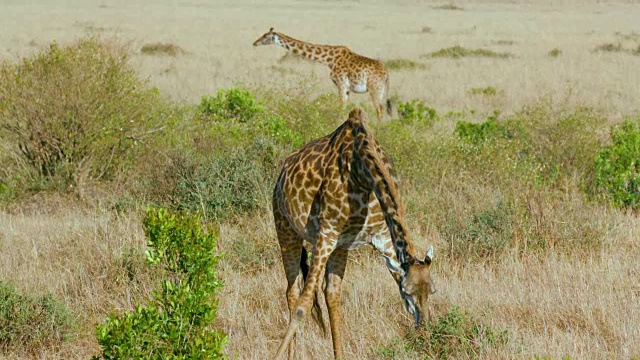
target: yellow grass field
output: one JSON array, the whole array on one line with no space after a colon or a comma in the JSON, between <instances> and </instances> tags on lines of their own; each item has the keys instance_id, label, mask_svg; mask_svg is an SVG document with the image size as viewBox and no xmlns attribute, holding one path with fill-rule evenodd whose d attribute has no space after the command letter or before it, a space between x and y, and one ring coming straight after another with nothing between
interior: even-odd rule
<instances>
[{"instance_id":1,"label":"yellow grass field","mask_svg":"<svg viewBox=\"0 0 640 360\"><path fill-rule=\"evenodd\" d=\"M546 99L566 107L592 107L612 123L640 114L640 1L553 0L537 1L455 1L456 9L448 9L445 2L408 0L342 1L332 0L216 1L190 0L177 2L165 0L17 1L0 0L0 61L16 62L45 48L52 40L64 45L87 34L96 34L128 44L134 67L165 95L181 104L199 103L201 96L239 84L269 88L292 88L307 83L319 92L337 92L325 66L283 57L285 49L250 45L271 27L295 38L319 44L346 45L357 53L385 61L403 59L415 62L416 67L391 69L391 96L406 101L417 97L439 111L473 111L480 118L497 109L508 115ZM429 299L436 314L446 313L453 304L493 328L506 330L509 340L505 345L487 349L478 357L492 359L640 359L640 216L588 202L570 189L553 201L528 199L543 231L549 231L556 241L576 240L584 227L594 231L597 250L576 251L512 252L492 261L466 261L449 256L451 239L423 220L430 216L408 212L420 248L435 244L433 271L438 291ZM132 309L135 303L151 293L153 274L143 266L145 241L140 215L119 213L94 202L90 206L67 195L42 195L0 210L0 277L26 293L52 293L69 307L80 325L73 337L58 347L30 352L0 354L1 358L85 359L99 352L93 328L111 312ZM229 255L221 261L220 274L224 282L216 325L229 335L226 353L233 359L267 359L274 354L287 326L286 281L279 259L268 257L279 252L272 217L267 205L255 213L223 223L219 248ZM412 318L404 311L397 287L377 253L367 247L352 255L343 285L344 341L348 359L421 359L430 357L403 346L404 337L411 331ZM332 359L331 342L309 318L298 336L298 359ZM468 184L472 197L457 192L443 195L436 209L463 213L464 203L500 195L480 184ZM456 45L510 54L506 57L433 58L427 54ZM179 48L175 56L144 54L143 46L157 43L173 44ZM246 255L241 243L256 241L270 252ZM419 205L426 189L410 188L410 194ZM473 94L473 88L496 88L495 96ZM350 101L370 105L369 95L353 95ZM617 51L595 50L606 44L622 45ZM237 265L246 256L254 257L249 267ZM460 353L461 358L472 358L474 354Z\"/></svg>"}]
</instances>

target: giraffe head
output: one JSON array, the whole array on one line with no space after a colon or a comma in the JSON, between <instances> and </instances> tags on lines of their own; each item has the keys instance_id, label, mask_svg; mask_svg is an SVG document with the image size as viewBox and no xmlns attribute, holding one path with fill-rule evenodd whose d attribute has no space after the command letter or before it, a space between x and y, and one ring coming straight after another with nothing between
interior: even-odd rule
<instances>
[{"instance_id":1,"label":"giraffe head","mask_svg":"<svg viewBox=\"0 0 640 360\"><path fill-rule=\"evenodd\" d=\"M435 293L436 289L430 274L430 267L433 255L433 247L430 245L423 261L411 256L409 257L408 266L406 266L405 275L401 283L401 291L408 312L414 316L415 324L416 328L420 325L424 318L430 319L428 304L428 299L429 295Z\"/></svg>"},{"instance_id":2,"label":"giraffe head","mask_svg":"<svg viewBox=\"0 0 640 360\"><path fill-rule=\"evenodd\" d=\"M253 43L253 46L267 45L276 44L280 44L280 37L277 33L272 30L274 30L273 26L268 32L264 34Z\"/></svg>"}]
</instances>

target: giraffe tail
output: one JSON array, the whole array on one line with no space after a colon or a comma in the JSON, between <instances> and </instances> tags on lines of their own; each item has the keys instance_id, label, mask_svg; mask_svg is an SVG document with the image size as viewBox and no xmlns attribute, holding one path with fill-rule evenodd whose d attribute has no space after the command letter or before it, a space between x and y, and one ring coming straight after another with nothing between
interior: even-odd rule
<instances>
[{"instance_id":1,"label":"giraffe tail","mask_svg":"<svg viewBox=\"0 0 640 360\"><path fill-rule=\"evenodd\" d=\"M326 320L323 314L322 308L320 306L319 299L322 295L322 279L319 279L318 286L314 295L312 309L311 314L325 336L328 336L328 332L329 328L327 325ZM308 260L308 254L306 248L303 246L301 251L300 266L302 273L304 282L306 282L310 268L307 262Z\"/></svg>"},{"instance_id":2,"label":"giraffe tail","mask_svg":"<svg viewBox=\"0 0 640 360\"><path fill-rule=\"evenodd\" d=\"M392 117L392 104L391 99L387 99L386 104L386 111L389 116Z\"/></svg>"}]
</instances>

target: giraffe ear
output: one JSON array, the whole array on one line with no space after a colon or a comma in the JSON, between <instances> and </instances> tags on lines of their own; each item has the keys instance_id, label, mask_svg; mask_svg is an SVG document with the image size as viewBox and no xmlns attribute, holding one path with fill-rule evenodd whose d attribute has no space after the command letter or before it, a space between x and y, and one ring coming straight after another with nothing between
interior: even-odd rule
<instances>
[{"instance_id":1,"label":"giraffe ear","mask_svg":"<svg viewBox=\"0 0 640 360\"><path fill-rule=\"evenodd\" d=\"M434 246L430 245L427 250L424 261L426 264L430 264L433 257L433 251L434 253L433 247Z\"/></svg>"}]
</instances>

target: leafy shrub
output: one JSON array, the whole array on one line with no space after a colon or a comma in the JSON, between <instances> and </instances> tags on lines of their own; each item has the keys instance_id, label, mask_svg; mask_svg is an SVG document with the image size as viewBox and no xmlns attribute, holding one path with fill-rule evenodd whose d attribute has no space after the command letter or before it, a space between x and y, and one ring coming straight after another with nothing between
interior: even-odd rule
<instances>
[{"instance_id":1,"label":"leafy shrub","mask_svg":"<svg viewBox=\"0 0 640 360\"><path fill-rule=\"evenodd\" d=\"M232 88L230 89L220 89L215 97L209 96L203 96L201 100L200 109L203 114L216 118L218 120L234 120L244 123L249 122L263 112L263 105L255 100L255 96L250 92L246 90L238 88Z\"/></svg>"},{"instance_id":2,"label":"leafy shrub","mask_svg":"<svg viewBox=\"0 0 640 360\"><path fill-rule=\"evenodd\" d=\"M489 117L485 122L479 123L473 123L465 121L459 121L456 123L455 132L458 138L469 143L478 144L494 137L499 136L508 137L512 136L509 130L505 125L498 122L498 117L499 113L495 111L494 115Z\"/></svg>"},{"instance_id":3,"label":"leafy shrub","mask_svg":"<svg viewBox=\"0 0 640 360\"><path fill-rule=\"evenodd\" d=\"M71 318L64 306L49 294L37 297L19 294L14 287L0 280L0 352L19 351L26 351L34 354L40 349L58 346L71 334Z\"/></svg>"},{"instance_id":4,"label":"leafy shrub","mask_svg":"<svg viewBox=\"0 0 640 360\"><path fill-rule=\"evenodd\" d=\"M438 317L436 321L427 323L425 328L410 332L405 339L406 347L419 354L428 354L434 359L481 358L489 349L507 344L509 340L508 332L504 330L497 330L476 320L472 315L459 310L457 306L453 306L450 311Z\"/></svg>"},{"instance_id":5,"label":"leafy shrub","mask_svg":"<svg viewBox=\"0 0 640 360\"><path fill-rule=\"evenodd\" d=\"M347 119L343 113L337 93L333 92L317 95L318 91L311 86L302 84L293 88L274 91L265 89L259 90L258 95L265 105L265 111L272 117L281 118L287 126L295 134L299 134L302 138L302 144L330 133L341 123Z\"/></svg>"},{"instance_id":6,"label":"leafy shrub","mask_svg":"<svg viewBox=\"0 0 640 360\"><path fill-rule=\"evenodd\" d=\"M605 147L599 150L595 158L595 166L597 185L608 192L612 202L615 206L619 206L631 208L640 208L640 118L636 121L628 120L620 125L612 128L611 133L613 144Z\"/></svg>"},{"instance_id":7,"label":"leafy shrub","mask_svg":"<svg viewBox=\"0 0 640 360\"><path fill-rule=\"evenodd\" d=\"M218 231L212 227L203 230L199 216L181 212L172 212L162 209L149 209L144 220L145 230L151 250L147 251L147 261L150 265L162 266L164 277L160 289L154 291L154 298L145 306L138 305L134 311L124 313L122 316L114 315L107 317L106 322L97 326L96 331L99 343L102 347L102 353L93 359L135 359L139 358L154 359L223 359L222 349L228 338L223 332L211 328L211 324L215 321L218 302L216 296L223 283L217 277L216 269L219 257L216 253Z\"/></svg>"},{"instance_id":8,"label":"leafy shrub","mask_svg":"<svg viewBox=\"0 0 640 360\"><path fill-rule=\"evenodd\" d=\"M261 122L260 127L264 132L276 142L289 145L294 148L300 148L304 143L302 136L289 127L283 117L277 116L266 116Z\"/></svg>"},{"instance_id":9,"label":"leafy shrub","mask_svg":"<svg viewBox=\"0 0 640 360\"><path fill-rule=\"evenodd\" d=\"M269 205L271 187L275 182L275 178L279 163L279 149L268 141L257 140L246 148L235 148L220 153L202 157L186 154L179 154L173 157L171 163L158 174L153 176L154 182L148 185L151 199L165 206L180 210L202 211L207 218L223 219L230 215L235 215Z\"/></svg>"},{"instance_id":10,"label":"leafy shrub","mask_svg":"<svg viewBox=\"0 0 640 360\"><path fill-rule=\"evenodd\" d=\"M424 104L424 102L418 99L414 99L409 102L399 102L398 107L398 112L400 121L406 123L416 123L430 128L438 119L438 116L436 110Z\"/></svg>"},{"instance_id":11,"label":"leafy shrub","mask_svg":"<svg viewBox=\"0 0 640 360\"><path fill-rule=\"evenodd\" d=\"M0 68L0 138L6 148L13 152L14 169L2 175L6 182L15 182L17 178L29 179L26 185L31 187L46 186L56 186L62 190L81 186L87 181L112 179L123 174L135 161L143 143L164 126L167 121L163 115L167 109L162 103L157 91L146 87L129 65L126 53L123 48L94 38L87 38L65 48L52 43L48 50L29 58L25 58L18 64L4 63ZM25 168L28 174L21 172Z\"/></svg>"}]
</instances>

